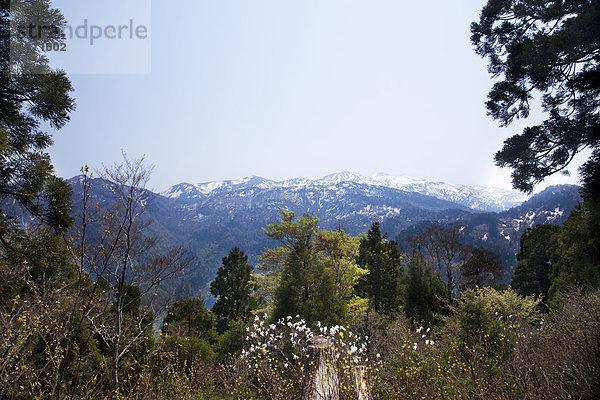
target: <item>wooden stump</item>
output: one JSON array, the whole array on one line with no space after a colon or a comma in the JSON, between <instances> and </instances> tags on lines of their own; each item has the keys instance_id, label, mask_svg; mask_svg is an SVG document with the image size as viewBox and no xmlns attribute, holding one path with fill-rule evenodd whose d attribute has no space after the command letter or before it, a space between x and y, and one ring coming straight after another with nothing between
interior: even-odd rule
<instances>
[{"instance_id":1,"label":"wooden stump","mask_svg":"<svg viewBox=\"0 0 600 400\"><path fill-rule=\"evenodd\" d=\"M353 370L353 376L355 384L355 388L357 395L357 400L370 400L371 398L367 377L367 370L366 366L356 366Z\"/></svg>"},{"instance_id":2,"label":"wooden stump","mask_svg":"<svg viewBox=\"0 0 600 400\"><path fill-rule=\"evenodd\" d=\"M340 379L335 351L330 341L322 335L309 339L306 350L305 359L305 375L303 385L302 400L340 400ZM352 377L357 400L370 400L371 398L367 377L367 366L357 366L353 368L353 375Z\"/></svg>"},{"instance_id":3,"label":"wooden stump","mask_svg":"<svg viewBox=\"0 0 600 400\"><path fill-rule=\"evenodd\" d=\"M305 373L302 400L339 400L339 388L340 384L333 351L330 341L326 338L322 336L310 338L307 344L305 362Z\"/></svg>"}]
</instances>

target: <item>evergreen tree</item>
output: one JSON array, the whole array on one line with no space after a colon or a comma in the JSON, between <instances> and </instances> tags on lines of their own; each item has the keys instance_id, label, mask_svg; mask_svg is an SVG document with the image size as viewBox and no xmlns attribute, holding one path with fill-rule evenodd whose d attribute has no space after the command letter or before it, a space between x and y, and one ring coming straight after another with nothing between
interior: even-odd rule
<instances>
[{"instance_id":1,"label":"evergreen tree","mask_svg":"<svg viewBox=\"0 0 600 400\"><path fill-rule=\"evenodd\" d=\"M344 303L338 296L334 274L321 259L315 247L315 237L317 230L318 218L305 214L296 220L294 213L280 209L283 218L279 224L270 224L264 231L271 238L280 242L283 246L277 249L267 250L265 257L272 262L283 264L272 269L280 271L279 283L274 294L274 302L273 319L298 315L306 320L310 325L319 321L329 324L340 323L344 315Z\"/></svg>"},{"instance_id":2,"label":"evergreen tree","mask_svg":"<svg viewBox=\"0 0 600 400\"><path fill-rule=\"evenodd\" d=\"M515 291L521 295L526 296L534 295L543 297L544 301L548 301L548 293L551 282L551 273L553 265L558 261L559 251L558 233L562 229L556 225L537 225L535 228L526 230L520 238L520 249L517 255L517 265L511 281L511 286Z\"/></svg>"},{"instance_id":3,"label":"evergreen tree","mask_svg":"<svg viewBox=\"0 0 600 400\"><path fill-rule=\"evenodd\" d=\"M382 236L379 223L374 221L369 231L360 241L359 250L357 262L360 267L368 270L368 274L361 279L358 290L363 295L369 299L373 308L378 312L391 313L398 312L401 301L401 280L403 272L403 267L401 263L402 256L400 254L395 241L386 241L387 234Z\"/></svg>"},{"instance_id":4,"label":"evergreen tree","mask_svg":"<svg viewBox=\"0 0 600 400\"><path fill-rule=\"evenodd\" d=\"M181 300L174 303L169 309L163 323L162 334L173 334L179 336L192 336L203 339L211 340L215 340L214 327L215 315L207 310L202 299L195 298L193 299Z\"/></svg>"},{"instance_id":5,"label":"evergreen tree","mask_svg":"<svg viewBox=\"0 0 600 400\"><path fill-rule=\"evenodd\" d=\"M528 117L532 100L536 92L541 95L542 107L549 117L540 124L524 128L523 132L506 140L503 149L496 154L495 160L499 166L512 168L513 186L527 192L546 177L567 168L574 156L586 147L592 150L592 155L581 170L586 186L586 194L598 197L600 158L600 59L598 55L600 51L600 4L596 1L546 1L490 0L481 12L480 21L471 25L472 41L478 54L489 59L489 71L497 80L488 96L487 108L490 115L506 127L515 119Z\"/></svg>"},{"instance_id":6,"label":"evergreen tree","mask_svg":"<svg viewBox=\"0 0 600 400\"><path fill-rule=\"evenodd\" d=\"M310 324L314 324L318 321L328 324L340 323L343 316L343 302L337 297L336 286L331 271L327 270L322 263L317 262L312 246L306 246L301 243L289 254L276 295L276 304L273 317L275 320L289 316L298 315Z\"/></svg>"},{"instance_id":7,"label":"evergreen tree","mask_svg":"<svg viewBox=\"0 0 600 400\"><path fill-rule=\"evenodd\" d=\"M598 234L600 227L600 221L594 205L585 202L573 211L565 222L558 235L559 247L559 259L553 266L551 274L551 283L549 294L551 305L557 306L563 292L571 286L578 286L586 288L595 288L600 287L600 238Z\"/></svg>"},{"instance_id":8,"label":"evergreen tree","mask_svg":"<svg viewBox=\"0 0 600 400\"><path fill-rule=\"evenodd\" d=\"M404 310L407 316L415 323L423 323L426 325L432 325L437 323L438 317L443 311L447 301L447 291L445 286L438 273L431 268L422 263L421 259L416 259L409 262L407 266L407 283L404 298Z\"/></svg>"},{"instance_id":9,"label":"evergreen tree","mask_svg":"<svg viewBox=\"0 0 600 400\"><path fill-rule=\"evenodd\" d=\"M489 286L496 287L500 284L502 277L502 265L499 261L499 256L491 250L481 247L473 248L470 258L460 267L461 275L461 285L463 290L481 288Z\"/></svg>"},{"instance_id":10,"label":"evergreen tree","mask_svg":"<svg viewBox=\"0 0 600 400\"><path fill-rule=\"evenodd\" d=\"M247 264L248 257L239 248L233 247L227 256L222 259L223 264L217 272L216 278L211 282L210 289L210 293L218 297L212 309L216 315L217 325L217 330L221 333L225 331L231 321L238 320L246 320L250 315L250 311L252 286L250 280L253 267Z\"/></svg>"},{"instance_id":11,"label":"evergreen tree","mask_svg":"<svg viewBox=\"0 0 600 400\"><path fill-rule=\"evenodd\" d=\"M42 50L41 43L60 43L65 39L60 28L65 26L64 18L59 11L51 8L48 0L17 2L4 1L0 3L0 202L5 203L6 199L16 200L20 206L56 230L62 232L73 222L69 215L70 207L70 189L64 181L54 176L50 158L46 151L52 142L51 134L44 130L45 125L60 130L69 120L69 113L75 109L75 103L70 94L74 90L64 72L51 69ZM14 226L8 210L0 209L0 238L6 246L5 239ZM27 34L18 26L53 27L40 36Z\"/></svg>"}]
</instances>

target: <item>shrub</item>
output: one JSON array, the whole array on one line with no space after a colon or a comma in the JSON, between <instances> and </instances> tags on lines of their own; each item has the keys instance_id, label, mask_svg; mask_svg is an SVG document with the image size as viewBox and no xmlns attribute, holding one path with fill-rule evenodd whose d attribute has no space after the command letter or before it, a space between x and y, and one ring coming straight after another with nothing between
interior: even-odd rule
<instances>
[{"instance_id":1,"label":"shrub","mask_svg":"<svg viewBox=\"0 0 600 400\"><path fill-rule=\"evenodd\" d=\"M309 361L309 356L305 351L308 340L316 336L323 336L330 344L326 358L331 361L326 368L333 368L339 378L341 399L355 398L353 375L354 366L369 363L367 352L368 344L368 337L359 337L344 326L326 327L317 322L317 328L314 332L303 319L288 317L270 325L266 316L264 318L256 317L252 326L247 328L244 350L239 358L232 361L229 368L231 372L228 380L231 393L240 398L248 398L252 395L267 399L283 399L302 398L302 385L312 367Z\"/></svg>"}]
</instances>

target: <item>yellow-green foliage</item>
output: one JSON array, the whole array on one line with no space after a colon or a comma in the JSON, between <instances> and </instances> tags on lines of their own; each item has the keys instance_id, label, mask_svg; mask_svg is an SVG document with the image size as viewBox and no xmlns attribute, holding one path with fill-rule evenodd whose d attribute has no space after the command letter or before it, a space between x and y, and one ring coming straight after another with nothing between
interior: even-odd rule
<instances>
[{"instance_id":1,"label":"yellow-green foliage","mask_svg":"<svg viewBox=\"0 0 600 400\"><path fill-rule=\"evenodd\" d=\"M195 353L197 357L190 357L191 353L185 348L195 344L193 338L179 338L175 341L171 340L162 341L140 364L144 367L137 377L137 386L131 392L131 398L138 399L166 400L223 399L230 398L223 394L218 380L222 373L221 367L216 363L203 360L204 356L201 351Z\"/></svg>"},{"instance_id":2,"label":"yellow-green foliage","mask_svg":"<svg viewBox=\"0 0 600 400\"><path fill-rule=\"evenodd\" d=\"M353 368L357 365L367 365L369 374L377 361L368 359L368 338L359 336L342 326L329 327L318 325L318 329L313 331L303 319L288 317L270 325L266 316L262 318L257 317L252 326L247 329L245 349L239 358L232 359L227 369L230 373L228 377L229 387L231 395L240 398L283 399L296 399L301 397L302 385L309 371L315 367L306 350L307 340L317 335L326 338L331 345L326 350L327 370L332 369L340 379L341 396L345 399L353 398L354 394Z\"/></svg>"},{"instance_id":3,"label":"yellow-green foliage","mask_svg":"<svg viewBox=\"0 0 600 400\"><path fill-rule=\"evenodd\" d=\"M294 213L281 209L281 222L277 224L270 224L267 229L263 229L266 235L280 243L279 248L265 249L260 258L261 264L256 267L258 273L253 274L253 282L257 288L255 295L263 305L257 312L261 314L265 312L279 317L299 313L304 318L316 323L317 319L331 323L344 321L355 312L363 310L365 302L356 296L355 287L361 277L365 276L369 271L359 267L356 261L360 240L347 234L342 230L329 231L317 229L318 218L306 213L296 219ZM302 292L301 299L296 299L297 295L295 288Z\"/></svg>"}]
</instances>

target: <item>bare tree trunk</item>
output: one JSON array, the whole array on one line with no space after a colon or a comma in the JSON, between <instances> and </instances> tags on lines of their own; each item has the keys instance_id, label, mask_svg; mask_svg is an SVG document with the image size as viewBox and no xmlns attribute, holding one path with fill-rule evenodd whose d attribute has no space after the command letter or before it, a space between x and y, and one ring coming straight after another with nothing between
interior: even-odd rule
<instances>
[{"instance_id":1,"label":"bare tree trunk","mask_svg":"<svg viewBox=\"0 0 600 400\"><path fill-rule=\"evenodd\" d=\"M115 345L112 350L111 359L111 376L112 396L115 400L119 398L119 391L118 368L119 359L118 354L118 349Z\"/></svg>"},{"instance_id":2,"label":"bare tree trunk","mask_svg":"<svg viewBox=\"0 0 600 400\"><path fill-rule=\"evenodd\" d=\"M120 340L122 332L122 308L123 298L119 294L116 305L115 326L115 335L112 347L111 362L111 383L113 394L114 399L119 399L119 386L118 369L120 357Z\"/></svg>"}]
</instances>

